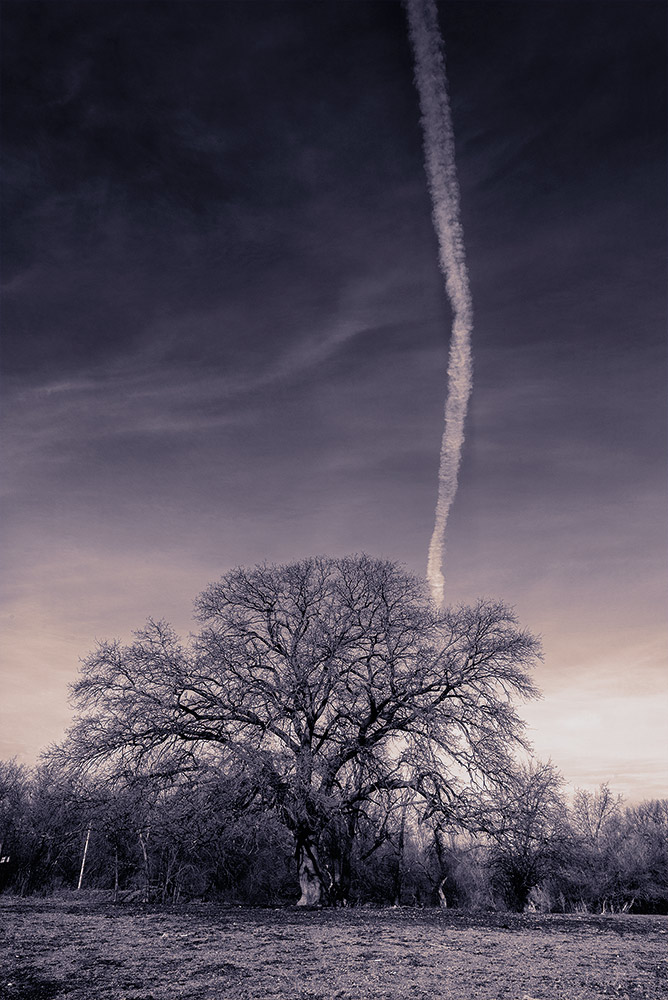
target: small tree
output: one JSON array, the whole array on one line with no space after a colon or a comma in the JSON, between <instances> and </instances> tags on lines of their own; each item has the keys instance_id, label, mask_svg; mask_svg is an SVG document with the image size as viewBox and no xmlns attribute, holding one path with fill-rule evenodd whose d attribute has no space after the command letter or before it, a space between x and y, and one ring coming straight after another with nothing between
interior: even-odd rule
<instances>
[{"instance_id":1,"label":"small tree","mask_svg":"<svg viewBox=\"0 0 668 1000\"><path fill-rule=\"evenodd\" d=\"M594 792L584 789L576 789L568 816L573 837L570 849L552 882L564 909L593 910L604 908L611 893L611 887L614 877L616 844L622 811L622 799L611 792L609 786L604 783Z\"/></svg>"},{"instance_id":2,"label":"small tree","mask_svg":"<svg viewBox=\"0 0 668 1000\"><path fill-rule=\"evenodd\" d=\"M566 820L565 805L560 795L561 777L552 764L531 763L518 769L500 789L496 790L483 817L482 825L491 839L490 864L492 884L499 892L510 909L521 913L526 907L531 890L539 886L558 866L567 853L570 838Z\"/></svg>"},{"instance_id":3,"label":"small tree","mask_svg":"<svg viewBox=\"0 0 668 1000\"><path fill-rule=\"evenodd\" d=\"M607 783L603 783L595 793L585 789L576 789L571 810L571 823L576 834L587 844L593 847L600 845L606 827L614 817L619 816L623 802L621 795L614 796Z\"/></svg>"},{"instance_id":4,"label":"small tree","mask_svg":"<svg viewBox=\"0 0 668 1000\"><path fill-rule=\"evenodd\" d=\"M319 850L320 837L336 817L353 833L358 812L378 795L407 791L428 809L453 810L471 785L501 778L510 769L512 750L522 742L522 726L511 699L537 694L529 674L539 654L539 641L518 627L514 614L501 603L485 602L442 612L431 605L424 584L394 564L363 556L338 559L314 558L282 567L268 566L234 570L206 590L195 603L202 629L187 650L166 624L150 621L130 646L104 641L84 663L73 695L82 713L57 757L74 767L133 768L172 779L206 762L229 774L244 774L250 793L273 805L293 836L301 889L300 904L318 904L329 881Z\"/></svg>"}]
</instances>

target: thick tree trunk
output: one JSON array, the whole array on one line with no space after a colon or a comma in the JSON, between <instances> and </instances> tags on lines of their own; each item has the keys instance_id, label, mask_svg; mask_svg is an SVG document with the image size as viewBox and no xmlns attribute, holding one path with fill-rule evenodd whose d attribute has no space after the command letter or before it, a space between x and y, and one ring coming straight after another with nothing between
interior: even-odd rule
<instances>
[{"instance_id":1,"label":"thick tree trunk","mask_svg":"<svg viewBox=\"0 0 668 1000\"><path fill-rule=\"evenodd\" d=\"M298 906L321 906L323 891L322 879L320 875L315 844L310 839L298 844L297 857L301 895L297 903Z\"/></svg>"}]
</instances>

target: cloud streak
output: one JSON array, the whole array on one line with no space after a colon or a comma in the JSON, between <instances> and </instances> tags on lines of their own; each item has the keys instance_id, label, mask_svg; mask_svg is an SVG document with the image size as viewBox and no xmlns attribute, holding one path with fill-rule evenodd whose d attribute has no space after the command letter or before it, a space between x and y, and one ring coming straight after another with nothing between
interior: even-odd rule
<instances>
[{"instance_id":1,"label":"cloud streak","mask_svg":"<svg viewBox=\"0 0 668 1000\"><path fill-rule=\"evenodd\" d=\"M448 516L456 493L464 434L464 425L472 384L472 364L470 340L472 327L472 309L461 222L459 216L459 190L455 167L453 131L436 6L433 0L405 0L415 64L415 79L420 101L426 171L432 202L432 214L439 247L439 261L453 313L443 437L441 445L435 523L428 554L427 576L434 601L439 605L444 601L445 583L442 569Z\"/></svg>"}]
</instances>

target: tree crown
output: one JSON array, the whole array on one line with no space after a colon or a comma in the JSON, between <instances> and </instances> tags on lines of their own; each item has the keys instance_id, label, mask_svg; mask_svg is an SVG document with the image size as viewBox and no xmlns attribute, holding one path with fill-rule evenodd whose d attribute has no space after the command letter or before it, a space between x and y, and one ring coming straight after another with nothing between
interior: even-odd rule
<instances>
[{"instance_id":1,"label":"tree crown","mask_svg":"<svg viewBox=\"0 0 668 1000\"><path fill-rule=\"evenodd\" d=\"M130 645L104 641L84 662L72 693L81 713L60 755L78 767L99 766L142 768L173 775L215 760L218 766L251 769L282 791L300 789L301 798L361 800L377 792L409 787L434 806L460 794L464 783L493 781L509 769L513 748L522 742L522 726L512 699L537 695L529 672L540 655L539 640L518 626L514 613L500 602L481 600L474 606L439 610L430 602L424 583L393 563L362 555L336 559L312 558L288 565L235 569L207 588L195 602L200 629L185 647L165 622L149 621Z\"/></svg>"}]
</instances>

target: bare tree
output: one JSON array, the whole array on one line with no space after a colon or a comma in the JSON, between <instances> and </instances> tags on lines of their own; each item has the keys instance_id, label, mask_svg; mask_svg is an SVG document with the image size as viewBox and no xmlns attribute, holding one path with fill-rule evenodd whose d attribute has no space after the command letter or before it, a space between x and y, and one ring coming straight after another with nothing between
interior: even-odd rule
<instances>
[{"instance_id":1,"label":"bare tree","mask_svg":"<svg viewBox=\"0 0 668 1000\"><path fill-rule=\"evenodd\" d=\"M512 752L522 741L522 725L511 699L537 694L529 673L540 653L538 640L518 627L514 614L501 603L488 602L441 612L430 603L424 584L394 564L363 556L338 559L312 558L291 565L235 569L205 591L195 603L201 630L186 650L166 624L150 621L129 646L104 641L85 661L73 693L81 713L66 742L55 754L75 767L131 768L171 777L206 763L243 776L250 790L273 804L294 836L303 905L319 903L329 882L319 855L319 837L334 815L349 817L375 796L408 790L428 810L451 810L466 799L468 787L500 778L510 770Z\"/></svg>"},{"instance_id":2,"label":"bare tree","mask_svg":"<svg viewBox=\"0 0 668 1000\"><path fill-rule=\"evenodd\" d=\"M571 907L596 912L615 911L668 912L668 801L647 801L624 809L622 797L611 792L607 784L602 784L595 793L580 789L574 794L571 821L576 837L573 848L560 874L560 889L565 903Z\"/></svg>"},{"instance_id":3,"label":"bare tree","mask_svg":"<svg viewBox=\"0 0 668 1000\"><path fill-rule=\"evenodd\" d=\"M563 779L552 763L532 762L509 773L509 780L495 791L482 815L481 829L490 837L492 845L490 860L492 883L512 910L521 912L527 904L530 892L556 869L569 852L571 839L566 817L566 808L560 792Z\"/></svg>"},{"instance_id":4,"label":"bare tree","mask_svg":"<svg viewBox=\"0 0 668 1000\"><path fill-rule=\"evenodd\" d=\"M596 845L599 841L607 823L616 816L620 814L623 803L622 795L613 795L607 783L603 783L595 793L584 789L576 789L573 799L572 812L572 823L577 833L584 838L586 842Z\"/></svg>"}]
</instances>

